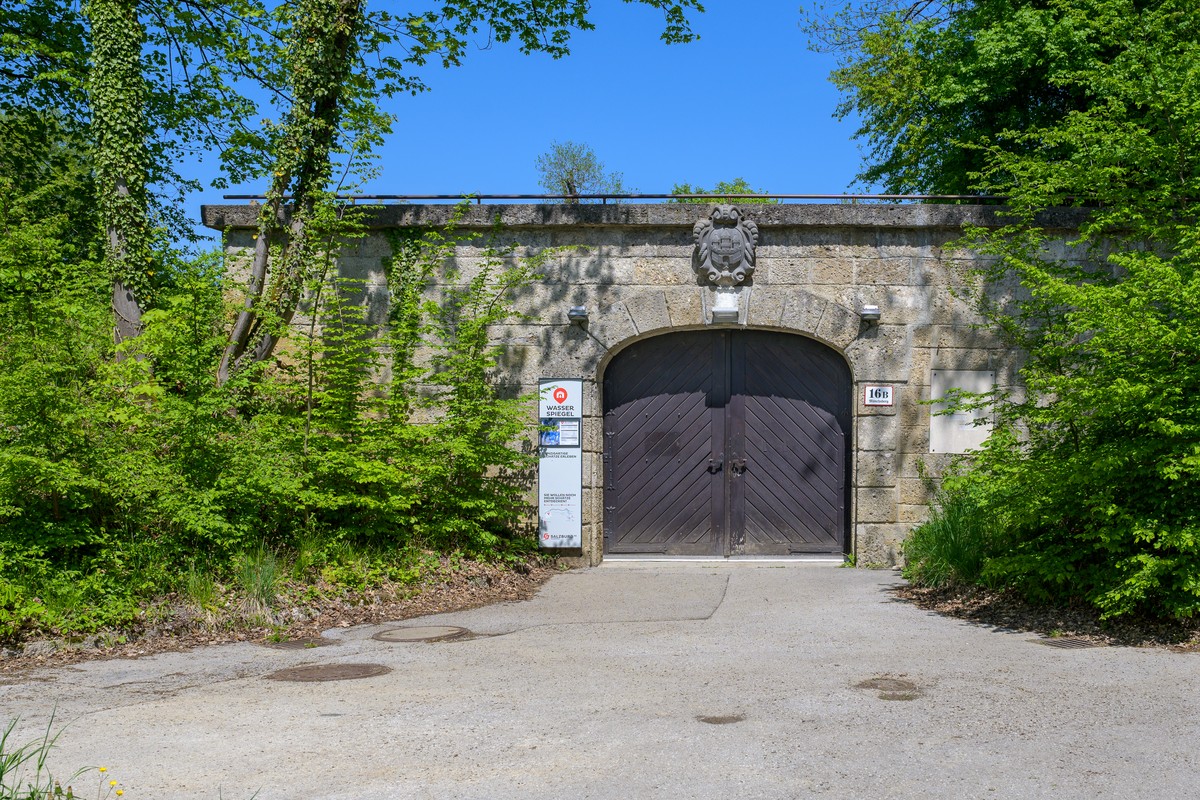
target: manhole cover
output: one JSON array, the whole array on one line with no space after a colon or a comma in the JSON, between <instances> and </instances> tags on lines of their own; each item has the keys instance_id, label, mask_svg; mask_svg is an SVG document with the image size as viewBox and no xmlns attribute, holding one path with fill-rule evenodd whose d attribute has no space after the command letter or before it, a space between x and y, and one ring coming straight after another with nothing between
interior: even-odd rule
<instances>
[{"instance_id":1,"label":"manhole cover","mask_svg":"<svg viewBox=\"0 0 1200 800\"><path fill-rule=\"evenodd\" d=\"M922 696L922 692L914 682L898 678L885 676L868 679L855 684L854 688L879 691L878 698L884 700L896 701L913 700Z\"/></svg>"},{"instance_id":2,"label":"manhole cover","mask_svg":"<svg viewBox=\"0 0 1200 800\"><path fill-rule=\"evenodd\" d=\"M441 641L465 636L471 633L467 629L455 626L419 626L390 629L377 633L372 638L380 641L396 643Z\"/></svg>"},{"instance_id":3,"label":"manhole cover","mask_svg":"<svg viewBox=\"0 0 1200 800\"><path fill-rule=\"evenodd\" d=\"M321 682L359 679L378 676L392 672L391 668L376 664L322 664L304 666L280 670L265 676L271 680L301 682Z\"/></svg>"},{"instance_id":4,"label":"manhole cover","mask_svg":"<svg viewBox=\"0 0 1200 800\"><path fill-rule=\"evenodd\" d=\"M1083 649L1103 646L1101 643L1086 639L1067 637L1054 637L1032 640L1047 646L1063 649Z\"/></svg>"},{"instance_id":5,"label":"manhole cover","mask_svg":"<svg viewBox=\"0 0 1200 800\"><path fill-rule=\"evenodd\" d=\"M700 722L713 725L720 725L737 723L745 720L747 718L742 714L729 715L699 716L695 717Z\"/></svg>"},{"instance_id":6,"label":"manhole cover","mask_svg":"<svg viewBox=\"0 0 1200 800\"><path fill-rule=\"evenodd\" d=\"M263 642L264 646L275 649L288 650L300 650L309 649L335 644L332 640L326 639L322 637L307 637L278 641L267 641Z\"/></svg>"},{"instance_id":7,"label":"manhole cover","mask_svg":"<svg viewBox=\"0 0 1200 800\"><path fill-rule=\"evenodd\" d=\"M885 677L877 677L871 679L865 680L857 684L855 688L866 689L872 689L887 692L892 692L917 691L917 686L913 682L897 678Z\"/></svg>"}]
</instances>

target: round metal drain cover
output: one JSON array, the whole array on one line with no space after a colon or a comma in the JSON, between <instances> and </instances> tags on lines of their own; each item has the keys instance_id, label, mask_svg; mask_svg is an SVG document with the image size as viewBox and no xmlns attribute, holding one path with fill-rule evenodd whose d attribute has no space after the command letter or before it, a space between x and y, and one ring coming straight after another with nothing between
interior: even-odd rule
<instances>
[{"instance_id":1,"label":"round metal drain cover","mask_svg":"<svg viewBox=\"0 0 1200 800\"><path fill-rule=\"evenodd\" d=\"M331 640L320 637L306 637L304 638L290 639L276 642L270 641L263 642L264 646L275 649L288 650L302 650L331 645L335 643Z\"/></svg>"},{"instance_id":2,"label":"round metal drain cover","mask_svg":"<svg viewBox=\"0 0 1200 800\"><path fill-rule=\"evenodd\" d=\"M418 626L389 629L375 634L372 638L380 641L396 643L441 641L465 636L470 633L467 629L455 626Z\"/></svg>"},{"instance_id":3,"label":"round metal drain cover","mask_svg":"<svg viewBox=\"0 0 1200 800\"><path fill-rule=\"evenodd\" d=\"M887 700L903 701L916 699L922 696L922 692L915 682L894 677L880 676L859 682L853 687L858 689L875 690L879 692L878 699Z\"/></svg>"},{"instance_id":4,"label":"round metal drain cover","mask_svg":"<svg viewBox=\"0 0 1200 800\"><path fill-rule=\"evenodd\" d=\"M390 673L392 668L376 664L320 664L285 669L277 671L266 676L270 680L301 682L319 682L349 680L373 677Z\"/></svg>"}]
</instances>

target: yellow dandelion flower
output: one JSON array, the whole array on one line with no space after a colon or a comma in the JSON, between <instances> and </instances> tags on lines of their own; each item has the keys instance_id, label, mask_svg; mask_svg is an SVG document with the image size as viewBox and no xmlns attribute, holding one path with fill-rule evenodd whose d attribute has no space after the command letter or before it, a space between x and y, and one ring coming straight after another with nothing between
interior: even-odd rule
<instances>
[{"instance_id":1,"label":"yellow dandelion flower","mask_svg":"<svg viewBox=\"0 0 1200 800\"><path fill-rule=\"evenodd\" d=\"M124 793L124 791L120 789L117 789L115 793L118 797L122 796Z\"/></svg>"},{"instance_id":2,"label":"yellow dandelion flower","mask_svg":"<svg viewBox=\"0 0 1200 800\"><path fill-rule=\"evenodd\" d=\"M99 766L98 770L101 774L107 772L107 767L103 766Z\"/></svg>"},{"instance_id":3,"label":"yellow dandelion flower","mask_svg":"<svg viewBox=\"0 0 1200 800\"><path fill-rule=\"evenodd\" d=\"M117 786L118 782L116 780L112 780L108 783L110 787L114 787Z\"/></svg>"}]
</instances>

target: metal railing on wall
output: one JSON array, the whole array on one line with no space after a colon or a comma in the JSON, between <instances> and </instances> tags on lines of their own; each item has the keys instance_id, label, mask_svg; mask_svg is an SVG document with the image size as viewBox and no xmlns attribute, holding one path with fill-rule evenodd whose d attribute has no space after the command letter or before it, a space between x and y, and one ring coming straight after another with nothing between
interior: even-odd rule
<instances>
[{"instance_id":1,"label":"metal railing on wall","mask_svg":"<svg viewBox=\"0 0 1200 800\"><path fill-rule=\"evenodd\" d=\"M547 202L615 204L632 201L694 201L709 202L721 200L738 201L816 202L857 203L961 203L980 204L1002 202L1004 198L984 195L855 194L665 194L625 193L621 194L581 194L575 195L553 194L371 194L337 195L336 199L352 203L461 202L466 201L478 204L499 201L520 201L528 203L543 203ZM227 194L222 197L227 200L261 201L266 199L265 195L245 194Z\"/></svg>"}]
</instances>

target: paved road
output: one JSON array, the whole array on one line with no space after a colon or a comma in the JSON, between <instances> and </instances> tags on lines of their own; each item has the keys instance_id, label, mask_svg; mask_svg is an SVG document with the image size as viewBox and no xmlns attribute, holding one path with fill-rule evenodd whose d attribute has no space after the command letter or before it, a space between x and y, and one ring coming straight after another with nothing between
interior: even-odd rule
<instances>
[{"instance_id":1,"label":"paved road","mask_svg":"<svg viewBox=\"0 0 1200 800\"><path fill-rule=\"evenodd\" d=\"M407 621L399 625L451 624L469 628L476 638L435 643L386 643L370 637L395 625L333 630L336 646L288 652L245 644L48 671L0 688L3 716L21 715L20 740L41 731L52 708L68 724L53 759L61 771L103 762L126 787L125 800L284 798L918 798L1195 798L1200 792L1200 655L1118 648L1063 650L1037 644L1029 634L1002 632L928 614L890 597L895 575L810 564L608 563L604 567L556 576L533 601ZM380 677L332 683L291 683L264 679L275 669L317 663L376 663L393 669ZM904 679L917 689L884 683L896 700L856 685L875 678Z\"/></svg>"}]
</instances>

